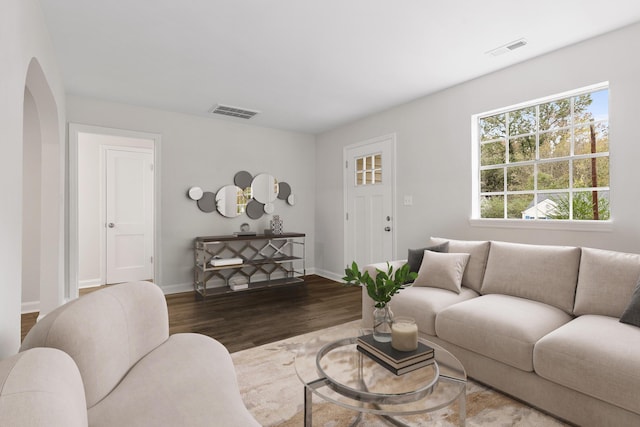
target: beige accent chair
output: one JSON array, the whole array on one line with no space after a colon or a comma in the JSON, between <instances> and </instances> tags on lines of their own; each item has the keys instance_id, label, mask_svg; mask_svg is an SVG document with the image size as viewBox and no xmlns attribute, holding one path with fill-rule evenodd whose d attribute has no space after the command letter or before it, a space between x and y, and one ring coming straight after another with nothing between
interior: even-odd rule
<instances>
[{"instance_id":1,"label":"beige accent chair","mask_svg":"<svg viewBox=\"0 0 640 427\"><path fill-rule=\"evenodd\" d=\"M132 282L108 287L67 303L49 314L34 326L25 339L19 354L0 362L0 425L41 426L260 426L244 406L240 395L232 359L224 346L217 341L204 335L189 333L169 335L166 301L160 288L148 282Z\"/></svg>"}]
</instances>

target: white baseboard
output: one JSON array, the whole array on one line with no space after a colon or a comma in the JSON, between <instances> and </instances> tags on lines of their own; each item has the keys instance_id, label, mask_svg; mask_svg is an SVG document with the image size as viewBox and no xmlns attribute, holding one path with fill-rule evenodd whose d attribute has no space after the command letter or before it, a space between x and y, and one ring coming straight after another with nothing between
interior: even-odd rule
<instances>
[{"instance_id":1,"label":"white baseboard","mask_svg":"<svg viewBox=\"0 0 640 427\"><path fill-rule=\"evenodd\" d=\"M78 287L81 288L87 288L100 286L104 283L103 282L100 277L95 279L79 280L78 283Z\"/></svg>"},{"instance_id":2,"label":"white baseboard","mask_svg":"<svg viewBox=\"0 0 640 427\"><path fill-rule=\"evenodd\" d=\"M171 285L161 286L162 291L165 295L172 294L194 291L194 285L192 281L187 283L175 284Z\"/></svg>"},{"instance_id":3,"label":"white baseboard","mask_svg":"<svg viewBox=\"0 0 640 427\"><path fill-rule=\"evenodd\" d=\"M345 276L328 271L320 269L314 269L314 274L318 275L322 277L342 283L345 282L341 279Z\"/></svg>"},{"instance_id":4,"label":"white baseboard","mask_svg":"<svg viewBox=\"0 0 640 427\"><path fill-rule=\"evenodd\" d=\"M22 314L35 312L39 312L40 310L39 305L40 307L40 301L32 301L30 302L22 302L21 307L21 312Z\"/></svg>"}]
</instances>

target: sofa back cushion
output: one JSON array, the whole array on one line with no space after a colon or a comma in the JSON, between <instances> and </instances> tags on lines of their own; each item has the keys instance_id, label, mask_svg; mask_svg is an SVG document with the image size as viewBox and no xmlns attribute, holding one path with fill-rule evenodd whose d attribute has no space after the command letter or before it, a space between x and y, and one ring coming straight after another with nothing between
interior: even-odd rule
<instances>
[{"instance_id":1,"label":"sofa back cushion","mask_svg":"<svg viewBox=\"0 0 640 427\"><path fill-rule=\"evenodd\" d=\"M168 316L165 297L157 285L147 282L131 282L118 285L114 285L78 298L58 308L47 315L33 327L23 342L21 350L37 347L48 347L60 349L69 355L76 362L84 384L87 408L90 408L111 392L134 364L168 338Z\"/></svg>"},{"instance_id":2,"label":"sofa back cushion","mask_svg":"<svg viewBox=\"0 0 640 427\"><path fill-rule=\"evenodd\" d=\"M436 237L430 237L430 245L436 245L449 242L448 253L468 253L470 256L462 280L462 286L467 287L479 292L482 286L490 245L490 241L475 241L455 240Z\"/></svg>"},{"instance_id":3,"label":"sofa back cushion","mask_svg":"<svg viewBox=\"0 0 640 427\"><path fill-rule=\"evenodd\" d=\"M574 309L574 315L581 315L590 314L620 317L631 300L634 289L640 276L640 255L590 248L583 248Z\"/></svg>"},{"instance_id":4,"label":"sofa back cushion","mask_svg":"<svg viewBox=\"0 0 640 427\"><path fill-rule=\"evenodd\" d=\"M533 245L492 241L481 293L486 294L504 294L534 300L554 306L568 313L572 313L576 289L580 259L580 248L576 247Z\"/></svg>"}]
</instances>

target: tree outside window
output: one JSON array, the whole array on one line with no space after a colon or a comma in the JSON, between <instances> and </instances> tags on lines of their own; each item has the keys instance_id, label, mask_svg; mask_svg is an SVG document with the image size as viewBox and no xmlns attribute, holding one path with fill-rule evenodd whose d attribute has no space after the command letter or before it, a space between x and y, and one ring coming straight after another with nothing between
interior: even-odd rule
<instances>
[{"instance_id":1,"label":"tree outside window","mask_svg":"<svg viewBox=\"0 0 640 427\"><path fill-rule=\"evenodd\" d=\"M610 219L609 196L609 146L608 87L603 85L594 89L577 91L573 94L491 114L478 116L479 154L478 164L479 174L479 196L480 218L543 220L549 219L577 221L591 220L605 221Z\"/></svg>"}]
</instances>

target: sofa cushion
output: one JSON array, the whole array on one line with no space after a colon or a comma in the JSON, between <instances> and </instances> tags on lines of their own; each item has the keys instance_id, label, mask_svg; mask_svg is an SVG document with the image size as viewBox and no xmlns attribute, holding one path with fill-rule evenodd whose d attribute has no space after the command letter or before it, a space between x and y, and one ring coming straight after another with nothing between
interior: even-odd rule
<instances>
[{"instance_id":1,"label":"sofa cushion","mask_svg":"<svg viewBox=\"0 0 640 427\"><path fill-rule=\"evenodd\" d=\"M259 425L244 406L240 395L235 372L230 355L220 343L203 335L186 333L172 335L167 341L143 358L136 364L113 392L89 410L89 425L94 426L135 426L139 427L154 426L255 426Z\"/></svg>"},{"instance_id":2,"label":"sofa cushion","mask_svg":"<svg viewBox=\"0 0 640 427\"><path fill-rule=\"evenodd\" d=\"M71 358L61 350L46 348L33 348L0 361L0 426L39 426L62 427L87 427L87 416L85 396L81 377L77 367Z\"/></svg>"},{"instance_id":3,"label":"sofa cushion","mask_svg":"<svg viewBox=\"0 0 640 427\"><path fill-rule=\"evenodd\" d=\"M447 239L436 237L430 237L430 245L434 245L441 244L445 242L449 242L449 247L448 252L453 253L466 253L470 254L470 258L462 279L462 285L478 292L480 292L485 272L490 245L490 241L471 241Z\"/></svg>"},{"instance_id":4,"label":"sofa cushion","mask_svg":"<svg viewBox=\"0 0 640 427\"><path fill-rule=\"evenodd\" d=\"M414 282L414 286L420 286L433 287L445 289L453 292L460 293L462 278L469 259L469 254L465 253L443 253L431 252L425 249L423 260L417 277Z\"/></svg>"},{"instance_id":5,"label":"sofa cushion","mask_svg":"<svg viewBox=\"0 0 640 427\"><path fill-rule=\"evenodd\" d=\"M542 338L536 345L534 351L534 365L536 373L546 379L636 413L640 413L640 400L638 396L638 386L640 379L640 328L620 323L617 318L597 315L585 315L579 317Z\"/></svg>"},{"instance_id":6,"label":"sofa cushion","mask_svg":"<svg viewBox=\"0 0 640 427\"><path fill-rule=\"evenodd\" d=\"M535 343L545 335L570 321L573 317L557 308L538 302L506 295L485 295L447 307L438 313L436 319L436 333L439 338L466 349L501 362L524 371L533 371L533 351Z\"/></svg>"},{"instance_id":7,"label":"sofa cushion","mask_svg":"<svg viewBox=\"0 0 640 427\"><path fill-rule=\"evenodd\" d=\"M626 308L621 317L620 322L635 326L640 327L640 279L637 284L629 304Z\"/></svg>"},{"instance_id":8,"label":"sofa cushion","mask_svg":"<svg viewBox=\"0 0 640 427\"><path fill-rule=\"evenodd\" d=\"M437 288L412 286L404 289L398 294L393 297L391 304L392 310L396 316L406 316L414 318L420 332L434 336L436 335L435 326L436 315L443 309L459 302L478 297L478 293L466 287L462 287L460 293L456 293ZM363 318L371 317L363 314Z\"/></svg>"},{"instance_id":9,"label":"sofa cushion","mask_svg":"<svg viewBox=\"0 0 640 427\"><path fill-rule=\"evenodd\" d=\"M448 252L448 242L428 247L417 249L408 249L408 257L407 262L410 268L410 272L418 272L422 263L424 255L424 251L427 250L435 252L441 252L445 253Z\"/></svg>"},{"instance_id":10,"label":"sofa cushion","mask_svg":"<svg viewBox=\"0 0 640 427\"><path fill-rule=\"evenodd\" d=\"M640 274L640 255L590 248L583 248L574 309L575 315L594 314L615 317L620 317L629 303Z\"/></svg>"},{"instance_id":11,"label":"sofa cushion","mask_svg":"<svg viewBox=\"0 0 640 427\"><path fill-rule=\"evenodd\" d=\"M561 309L572 314L580 259L580 248L572 247L521 244L502 242L492 242L481 292L483 294L504 294L541 302Z\"/></svg>"}]
</instances>

